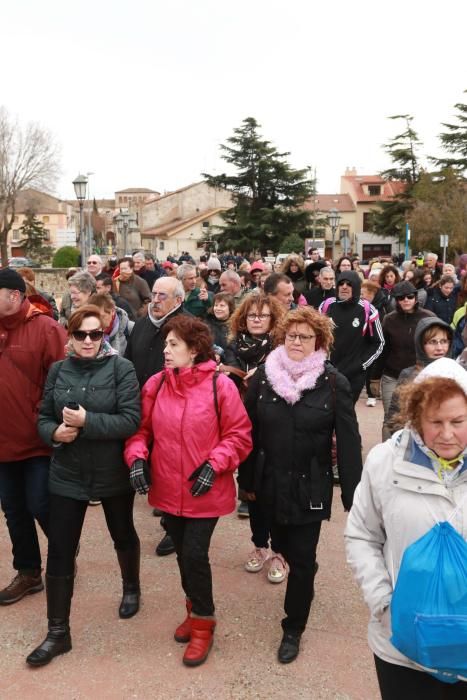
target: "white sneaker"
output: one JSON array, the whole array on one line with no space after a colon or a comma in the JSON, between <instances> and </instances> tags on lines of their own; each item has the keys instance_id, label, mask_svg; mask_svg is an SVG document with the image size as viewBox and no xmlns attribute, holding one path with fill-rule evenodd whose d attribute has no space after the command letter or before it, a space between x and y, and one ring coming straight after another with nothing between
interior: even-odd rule
<instances>
[{"instance_id":1,"label":"white sneaker","mask_svg":"<svg viewBox=\"0 0 467 700\"><path fill-rule=\"evenodd\" d=\"M369 407L375 407L377 404L376 398L368 398L366 404Z\"/></svg>"},{"instance_id":2,"label":"white sneaker","mask_svg":"<svg viewBox=\"0 0 467 700\"><path fill-rule=\"evenodd\" d=\"M272 552L271 564L267 576L269 581L272 583L280 583L284 581L287 576L287 566L284 559L283 559L282 555Z\"/></svg>"},{"instance_id":3,"label":"white sneaker","mask_svg":"<svg viewBox=\"0 0 467 700\"><path fill-rule=\"evenodd\" d=\"M245 570L249 572L254 573L261 571L265 563L270 557L270 550L266 548L255 548L249 557L247 561L244 566Z\"/></svg>"}]
</instances>

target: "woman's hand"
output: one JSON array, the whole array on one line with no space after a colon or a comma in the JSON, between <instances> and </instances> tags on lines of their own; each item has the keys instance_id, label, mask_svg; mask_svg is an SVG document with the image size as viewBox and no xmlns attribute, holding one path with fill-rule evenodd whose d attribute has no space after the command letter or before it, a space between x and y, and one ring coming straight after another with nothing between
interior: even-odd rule
<instances>
[{"instance_id":1,"label":"woman's hand","mask_svg":"<svg viewBox=\"0 0 467 700\"><path fill-rule=\"evenodd\" d=\"M80 405L78 411L70 408L64 407L62 414L64 423L68 426L75 428L80 428L84 426L85 422L86 414L86 410Z\"/></svg>"},{"instance_id":2,"label":"woman's hand","mask_svg":"<svg viewBox=\"0 0 467 700\"><path fill-rule=\"evenodd\" d=\"M79 433L79 429L77 427L73 427L62 423L58 427L53 434L52 439L55 442L66 443L70 443L74 441L77 437Z\"/></svg>"},{"instance_id":3,"label":"woman's hand","mask_svg":"<svg viewBox=\"0 0 467 700\"><path fill-rule=\"evenodd\" d=\"M254 492L249 492L243 491L242 496L243 494L244 499L248 501L256 501L256 496Z\"/></svg>"},{"instance_id":4,"label":"woman's hand","mask_svg":"<svg viewBox=\"0 0 467 700\"><path fill-rule=\"evenodd\" d=\"M256 367L254 368L253 368L248 371L243 379L243 382L246 386L247 384L249 379L253 376L257 369L257 367Z\"/></svg>"}]
</instances>

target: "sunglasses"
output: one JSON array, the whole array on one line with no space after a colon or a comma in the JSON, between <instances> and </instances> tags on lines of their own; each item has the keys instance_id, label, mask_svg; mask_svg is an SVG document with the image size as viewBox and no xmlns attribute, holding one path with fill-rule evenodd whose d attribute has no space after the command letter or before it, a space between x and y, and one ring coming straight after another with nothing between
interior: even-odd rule
<instances>
[{"instance_id":1,"label":"sunglasses","mask_svg":"<svg viewBox=\"0 0 467 700\"><path fill-rule=\"evenodd\" d=\"M400 301L405 299L410 300L412 300L416 298L416 295L412 293L413 294L407 294L402 296L398 296L396 297L397 301Z\"/></svg>"},{"instance_id":2,"label":"sunglasses","mask_svg":"<svg viewBox=\"0 0 467 700\"><path fill-rule=\"evenodd\" d=\"M81 330L77 330L71 333L73 339L79 342L84 342L88 336L92 342L101 341L105 331L96 329L95 330L87 331Z\"/></svg>"}]
</instances>

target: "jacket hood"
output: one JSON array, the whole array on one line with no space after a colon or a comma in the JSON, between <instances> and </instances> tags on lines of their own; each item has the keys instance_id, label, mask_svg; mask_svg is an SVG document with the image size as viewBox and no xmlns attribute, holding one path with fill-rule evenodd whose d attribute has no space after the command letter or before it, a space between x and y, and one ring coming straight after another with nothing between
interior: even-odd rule
<instances>
[{"instance_id":1,"label":"jacket hood","mask_svg":"<svg viewBox=\"0 0 467 700\"><path fill-rule=\"evenodd\" d=\"M347 281L351 285L352 289L352 303L356 303L360 300L361 280L358 274L354 271L342 271L337 275L336 282L336 297L338 300L338 286L339 282L343 281Z\"/></svg>"},{"instance_id":2,"label":"jacket hood","mask_svg":"<svg viewBox=\"0 0 467 700\"><path fill-rule=\"evenodd\" d=\"M447 324L439 318L429 317L420 320L416 327L414 335L414 340L416 355L416 361L418 365L426 366L434 361L425 354L422 342L423 336L427 329L433 326L435 326L446 330L450 344L449 350L446 357L451 357L452 344L454 333L453 329Z\"/></svg>"}]
</instances>

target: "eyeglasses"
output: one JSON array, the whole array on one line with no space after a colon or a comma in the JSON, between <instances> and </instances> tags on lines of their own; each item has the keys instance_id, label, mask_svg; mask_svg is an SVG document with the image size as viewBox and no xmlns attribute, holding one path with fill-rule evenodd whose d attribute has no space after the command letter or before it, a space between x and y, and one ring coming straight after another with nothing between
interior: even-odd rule
<instances>
[{"instance_id":1,"label":"eyeglasses","mask_svg":"<svg viewBox=\"0 0 467 700\"><path fill-rule=\"evenodd\" d=\"M157 296L158 297L160 301L164 301L168 299L168 293L162 292L152 292L152 297L154 300Z\"/></svg>"},{"instance_id":2,"label":"eyeglasses","mask_svg":"<svg viewBox=\"0 0 467 700\"><path fill-rule=\"evenodd\" d=\"M436 339L434 338L424 343L433 347L441 346L445 346L449 345L449 341L447 338L441 339Z\"/></svg>"},{"instance_id":3,"label":"eyeglasses","mask_svg":"<svg viewBox=\"0 0 467 700\"><path fill-rule=\"evenodd\" d=\"M397 301L401 301L406 299L409 300L413 300L417 297L416 296L413 292L412 294L408 294L396 297Z\"/></svg>"},{"instance_id":4,"label":"eyeglasses","mask_svg":"<svg viewBox=\"0 0 467 700\"><path fill-rule=\"evenodd\" d=\"M94 329L96 330L87 331L81 330L77 330L71 333L72 337L79 342L84 342L87 337L93 342L101 341L104 334L104 330Z\"/></svg>"},{"instance_id":5,"label":"eyeglasses","mask_svg":"<svg viewBox=\"0 0 467 700\"><path fill-rule=\"evenodd\" d=\"M87 263L89 265L97 265L98 263L98 261L88 260Z\"/></svg>"},{"instance_id":6,"label":"eyeglasses","mask_svg":"<svg viewBox=\"0 0 467 700\"><path fill-rule=\"evenodd\" d=\"M271 314L261 314L249 313L246 318L251 321L253 321L256 319L258 319L262 321L267 319L271 317Z\"/></svg>"},{"instance_id":7,"label":"eyeglasses","mask_svg":"<svg viewBox=\"0 0 467 700\"><path fill-rule=\"evenodd\" d=\"M350 283L346 281L341 281L343 282L338 282L338 287L341 287L346 286L350 288L353 286Z\"/></svg>"},{"instance_id":8,"label":"eyeglasses","mask_svg":"<svg viewBox=\"0 0 467 700\"><path fill-rule=\"evenodd\" d=\"M312 339L316 338L316 335L295 334L291 334L287 333L285 336L286 340L290 342L294 342L298 339L301 344L307 343L311 341Z\"/></svg>"}]
</instances>

